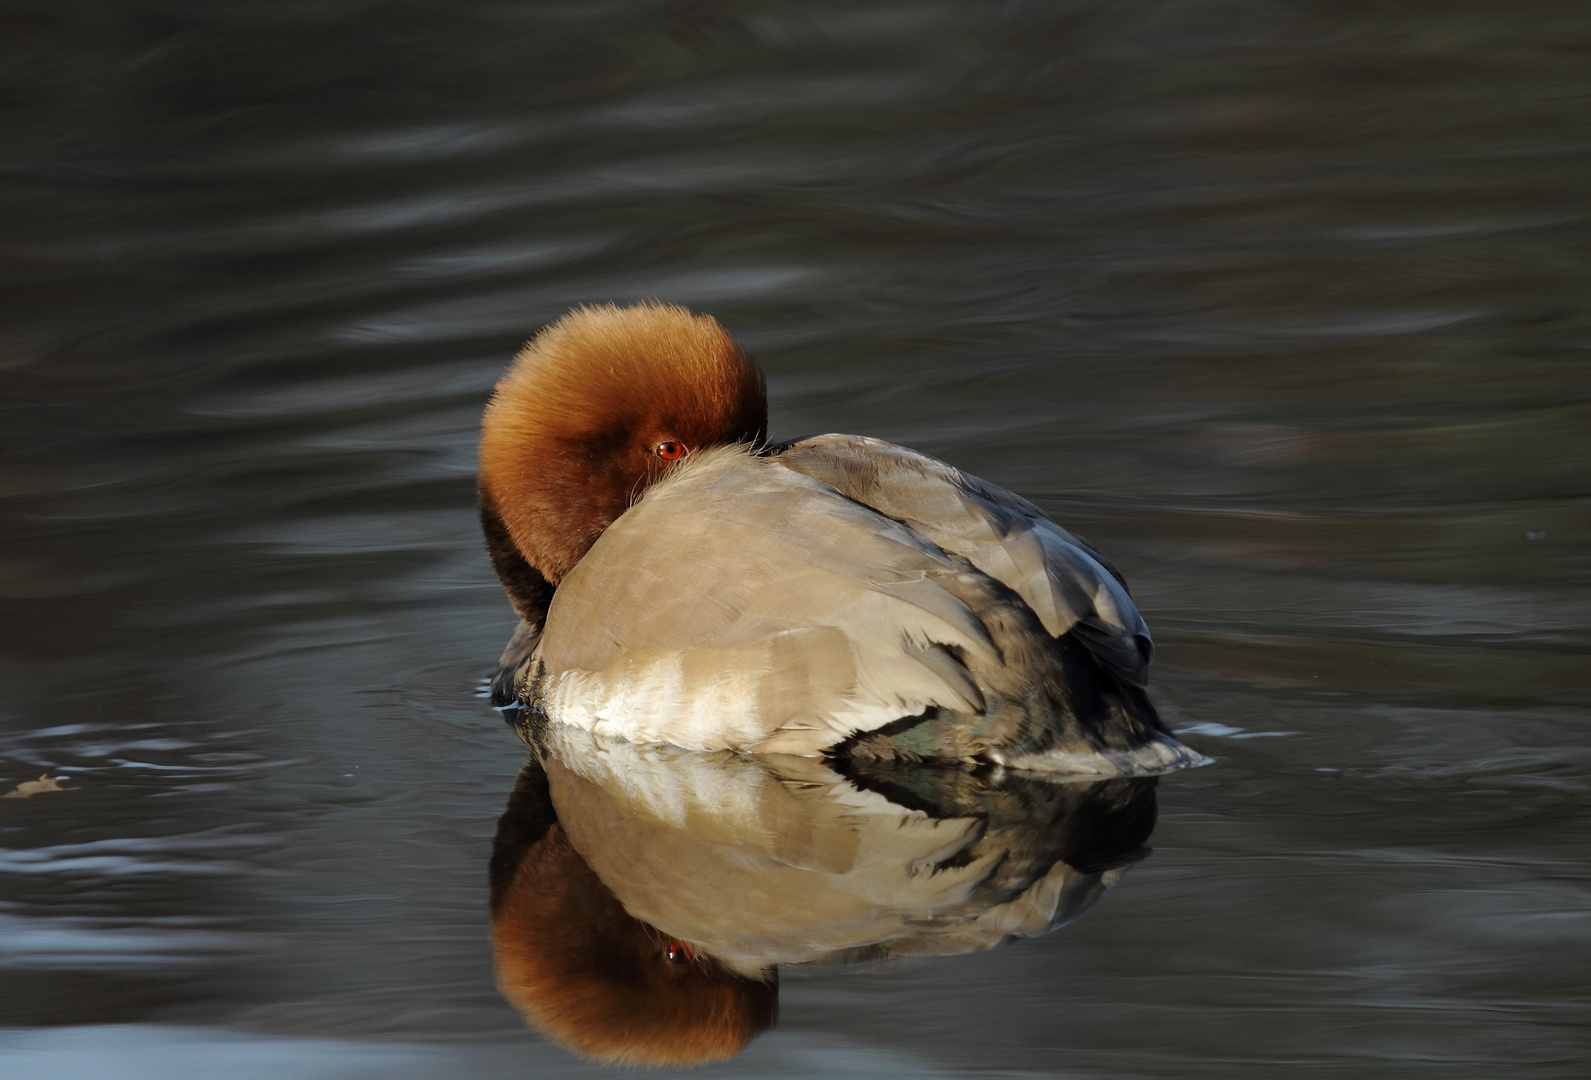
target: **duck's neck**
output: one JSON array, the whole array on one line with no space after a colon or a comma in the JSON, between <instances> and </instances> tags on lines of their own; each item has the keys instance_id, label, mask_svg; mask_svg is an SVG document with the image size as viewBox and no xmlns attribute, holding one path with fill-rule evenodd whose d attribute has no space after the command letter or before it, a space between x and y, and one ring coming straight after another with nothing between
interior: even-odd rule
<instances>
[{"instance_id":1,"label":"duck's neck","mask_svg":"<svg viewBox=\"0 0 1591 1080\"><path fill-rule=\"evenodd\" d=\"M543 624L556 585L542 570L531 564L515 545L491 495L483 486L479 491L479 512L489 558L516 612L520 618L538 630Z\"/></svg>"}]
</instances>

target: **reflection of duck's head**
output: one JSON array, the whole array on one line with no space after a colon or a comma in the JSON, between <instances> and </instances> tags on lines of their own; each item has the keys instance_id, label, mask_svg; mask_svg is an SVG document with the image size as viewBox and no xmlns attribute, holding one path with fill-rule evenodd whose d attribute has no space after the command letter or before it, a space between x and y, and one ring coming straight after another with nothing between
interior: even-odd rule
<instances>
[{"instance_id":1,"label":"reflection of duck's head","mask_svg":"<svg viewBox=\"0 0 1591 1080\"><path fill-rule=\"evenodd\" d=\"M516 550L555 586L595 540L672 461L691 451L717 445L760 441L766 434L767 400L760 371L715 319L652 302L622 309L611 305L578 308L545 329L523 349L498 386L483 420L480 477L483 499L496 510Z\"/></svg>"},{"instance_id":2,"label":"reflection of duck's head","mask_svg":"<svg viewBox=\"0 0 1591 1080\"><path fill-rule=\"evenodd\" d=\"M494 856L492 931L499 989L532 1025L577 1053L615 1064L683 1065L732 1057L774 1020L777 982L738 975L630 915L570 844L545 799L545 781L532 768L521 778Z\"/></svg>"}]
</instances>

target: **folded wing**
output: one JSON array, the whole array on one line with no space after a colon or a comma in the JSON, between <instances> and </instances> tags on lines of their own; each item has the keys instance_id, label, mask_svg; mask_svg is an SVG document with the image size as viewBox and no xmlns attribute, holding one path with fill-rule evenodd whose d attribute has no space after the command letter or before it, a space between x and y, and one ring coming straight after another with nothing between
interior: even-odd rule
<instances>
[{"instance_id":1,"label":"folded wing","mask_svg":"<svg viewBox=\"0 0 1591 1080\"><path fill-rule=\"evenodd\" d=\"M773 455L781 465L819 480L852 499L906 526L945 552L959 556L1017 593L1054 637L1073 632L1105 666L1134 685L1144 686L1154 649L1149 632L1123 584L1098 555L1027 500L916 451L868 437L830 434L799 440Z\"/></svg>"}]
</instances>

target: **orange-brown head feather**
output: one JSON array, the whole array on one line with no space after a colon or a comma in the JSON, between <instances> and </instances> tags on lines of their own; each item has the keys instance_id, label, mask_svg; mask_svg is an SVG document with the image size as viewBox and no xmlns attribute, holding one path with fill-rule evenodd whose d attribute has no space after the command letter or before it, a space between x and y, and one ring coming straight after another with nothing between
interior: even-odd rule
<instances>
[{"instance_id":1,"label":"orange-brown head feather","mask_svg":"<svg viewBox=\"0 0 1591 1080\"><path fill-rule=\"evenodd\" d=\"M674 441L691 451L724 444L761 441L766 436L766 395L761 372L716 320L670 305L648 302L625 308L609 305L578 308L546 328L519 353L485 410L480 451L480 483L513 542L525 559L555 586L609 524L662 475L675 448L659 455L658 446Z\"/></svg>"}]
</instances>

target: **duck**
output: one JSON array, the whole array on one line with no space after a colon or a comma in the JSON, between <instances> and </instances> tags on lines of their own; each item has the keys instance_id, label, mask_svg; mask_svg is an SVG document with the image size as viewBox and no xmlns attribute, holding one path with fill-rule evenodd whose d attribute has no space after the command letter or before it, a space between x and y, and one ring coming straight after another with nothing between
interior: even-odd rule
<instances>
[{"instance_id":1,"label":"duck","mask_svg":"<svg viewBox=\"0 0 1591 1080\"><path fill-rule=\"evenodd\" d=\"M519 620L491 682L497 703L605 737L703 751L782 754L838 760L958 762L1048 773L1148 776L1205 762L1170 733L1145 691L1154 643L1121 575L1101 554L1022 497L917 451L862 435L826 434L770 443L766 383L761 369L716 319L672 304L580 306L544 328L516 356L485 407L479 451L479 512L488 555Z\"/></svg>"}]
</instances>

